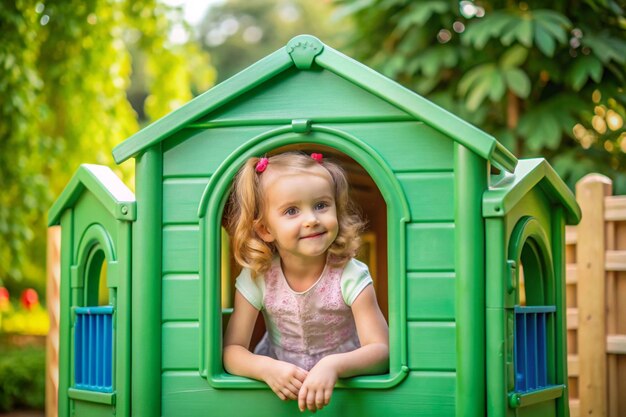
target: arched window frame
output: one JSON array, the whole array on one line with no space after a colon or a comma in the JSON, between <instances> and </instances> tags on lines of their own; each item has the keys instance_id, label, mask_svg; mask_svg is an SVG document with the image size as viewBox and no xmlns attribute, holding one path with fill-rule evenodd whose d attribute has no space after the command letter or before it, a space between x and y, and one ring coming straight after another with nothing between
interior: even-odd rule
<instances>
[{"instance_id":1,"label":"arched window frame","mask_svg":"<svg viewBox=\"0 0 626 417\"><path fill-rule=\"evenodd\" d=\"M509 405L514 408L521 407L543 401L557 398L563 395L564 386L556 384L556 358L555 354L556 334L556 284L552 251L549 238L540 222L535 217L527 216L519 220L512 233L508 253L509 265L514 266L515 272L508 287L509 293L520 288L519 265L523 262L527 307L519 306L519 290L515 292L515 306L512 313L514 324L513 337L515 346L513 371L515 390L509 393ZM534 359L536 363L527 365L524 373L520 376L519 368L532 361L518 351L528 343L529 347L535 344ZM540 362L545 359L545 369L541 370ZM526 323L536 323L529 327Z\"/></svg>"},{"instance_id":2,"label":"arched window frame","mask_svg":"<svg viewBox=\"0 0 626 417\"><path fill-rule=\"evenodd\" d=\"M394 254L393 259L389 258L388 273L389 325L390 337L390 370L388 374L356 377L340 381L337 387L368 388L388 388L396 385L408 375L406 320L406 225L410 219L409 208L400 184L387 164L372 148L352 135L332 127L317 125L311 126L308 121L294 121L291 126L280 127L255 137L237 149L225 160L211 177L202 197L198 212L200 219L200 268L201 294L200 329L200 372L214 388L267 389L266 385L258 381L228 374L224 371L222 360L221 303L221 245L214 242L221 242L221 218L229 193L232 180L240 167L250 157L266 154L272 150L285 146L304 143L331 147L351 157L366 170L378 187L387 205L387 216L388 254Z\"/></svg>"},{"instance_id":3,"label":"arched window frame","mask_svg":"<svg viewBox=\"0 0 626 417\"><path fill-rule=\"evenodd\" d=\"M76 262L70 269L72 287L78 290L72 308L72 318L71 347L72 355L71 366L70 397L110 404L114 401L114 394L116 377L115 362L115 332L113 323L115 322L115 297L109 294L109 306L98 306L98 295L101 264L107 262L107 284L109 289L116 286L117 260L111 236L102 225L94 223L85 230L78 244L75 258ZM86 368L94 368L98 371L87 371ZM91 322L85 319L91 316ZM81 326L89 326L82 330Z\"/></svg>"}]
</instances>

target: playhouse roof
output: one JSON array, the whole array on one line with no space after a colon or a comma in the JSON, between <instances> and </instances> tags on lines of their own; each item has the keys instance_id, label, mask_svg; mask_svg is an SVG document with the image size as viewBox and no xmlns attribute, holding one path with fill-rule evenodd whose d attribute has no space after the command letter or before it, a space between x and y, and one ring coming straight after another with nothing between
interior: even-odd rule
<instances>
[{"instance_id":1,"label":"playhouse roof","mask_svg":"<svg viewBox=\"0 0 626 417\"><path fill-rule=\"evenodd\" d=\"M135 196L117 176L113 172L109 167L90 164L82 164L48 212L48 226L51 226L60 224L61 216L66 209L74 206L83 193L88 191L94 195L102 204L115 218L123 220L134 220L136 215L135 202Z\"/></svg>"},{"instance_id":2,"label":"playhouse roof","mask_svg":"<svg viewBox=\"0 0 626 417\"><path fill-rule=\"evenodd\" d=\"M167 138L190 123L236 98L292 67L304 70L310 69L313 63L366 90L372 94L394 105L408 114L446 135L504 170L513 172L518 160L501 144L493 137L397 83L326 45L313 36L301 35L292 39L286 46L267 56L241 72L192 100L177 110L167 115L148 126L114 148L113 155L116 162L120 163Z\"/></svg>"},{"instance_id":3,"label":"playhouse roof","mask_svg":"<svg viewBox=\"0 0 626 417\"><path fill-rule=\"evenodd\" d=\"M553 203L561 204L565 211L565 219L567 224L577 224L581 218L581 211L573 194L546 160L542 158L520 160L514 174L504 174L502 179L490 187L483 195L483 217L501 217L507 214L534 187L540 187Z\"/></svg>"}]
</instances>

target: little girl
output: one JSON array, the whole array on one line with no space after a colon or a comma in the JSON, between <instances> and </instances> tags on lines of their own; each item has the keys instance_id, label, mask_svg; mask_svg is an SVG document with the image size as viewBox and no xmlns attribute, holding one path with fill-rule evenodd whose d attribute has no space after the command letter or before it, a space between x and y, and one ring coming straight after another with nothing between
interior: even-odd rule
<instances>
[{"instance_id":1,"label":"little girl","mask_svg":"<svg viewBox=\"0 0 626 417\"><path fill-rule=\"evenodd\" d=\"M299 410L319 410L328 404L337 378L385 372L388 367L388 327L378 306L367 266L353 258L359 243L359 233L364 224L351 208L346 177L339 165L323 160L322 154L307 155L290 152L266 158L251 158L240 170L235 180L230 205L229 222L235 259L244 268L236 281L234 309L225 334L223 358L225 369L230 373L265 381L281 400L298 400ZM253 353L248 349L259 310L264 314L267 332Z\"/></svg>"}]
</instances>

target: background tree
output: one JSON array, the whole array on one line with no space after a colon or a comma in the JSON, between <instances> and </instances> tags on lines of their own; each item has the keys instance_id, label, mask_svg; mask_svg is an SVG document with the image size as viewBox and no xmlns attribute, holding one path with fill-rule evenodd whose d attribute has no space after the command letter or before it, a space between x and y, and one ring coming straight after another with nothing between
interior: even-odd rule
<instances>
[{"instance_id":1,"label":"background tree","mask_svg":"<svg viewBox=\"0 0 626 417\"><path fill-rule=\"evenodd\" d=\"M414 2L402 0L337 0L341 14L353 17L355 30L350 43L352 55L492 134L519 156L546 156L572 188L580 177L589 172L600 172L614 178L617 193L626 193L626 135L623 124L625 114L626 42L625 37L626 21L622 7L614 0L504 1L466 1L434 0Z\"/></svg>"},{"instance_id":2,"label":"background tree","mask_svg":"<svg viewBox=\"0 0 626 417\"><path fill-rule=\"evenodd\" d=\"M333 7L329 0L320 1L300 0L228 0L209 9L205 17L198 27L199 41L210 54L219 74L219 81L226 79L284 45L294 36L305 33L315 34L327 43L341 42L341 38L349 32L345 22L340 27L332 17Z\"/></svg>"},{"instance_id":3,"label":"background tree","mask_svg":"<svg viewBox=\"0 0 626 417\"><path fill-rule=\"evenodd\" d=\"M130 163L118 168L112 161L111 150L118 143L137 131L139 126L136 114L127 98L126 92L130 85L132 62L130 50L140 51L148 65L149 115L156 117L170 111L190 97L190 84L194 78L206 88L215 79L207 55L196 52L193 60L181 59L184 47L173 45L168 41L171 10L153 0L116 1L96 0L63 0L40 2L32 0L2 0L0 6L0 69L0 191L0 285L18 291L27 286L33 286L43 293L45 281L46 212L81 162L87 162L109 165L132 186L133 167ZM201 59L207 72L193 68Z\"/></svg>"}]
</instances>

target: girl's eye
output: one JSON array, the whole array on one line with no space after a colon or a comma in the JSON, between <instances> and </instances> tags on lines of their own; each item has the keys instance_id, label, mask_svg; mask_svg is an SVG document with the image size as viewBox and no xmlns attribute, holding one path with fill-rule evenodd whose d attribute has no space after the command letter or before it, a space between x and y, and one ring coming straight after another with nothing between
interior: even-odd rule
<instances>
[{"instance_id":1,"label":"girl's eye","mask_svg":"<svg viewBox=\"0 0 626 417\"><path fill-rule=\"evenodd\" d=\"M317 210L322 210L330 206L329 205L327 202L320 202L316 204L314 208Z\"/></svg>"},{"instance_id":2,"label":"girl's eye","mask_svg":"<svg viewBox=\"0 0 626 417\"><path fill-rule=\"evenodd\" d=\"M286 215L291 216L296 215L298 211L297 210L295 207L291 207L287 209L286 209L284 213Z\"/></svg>"}]
</instances>

